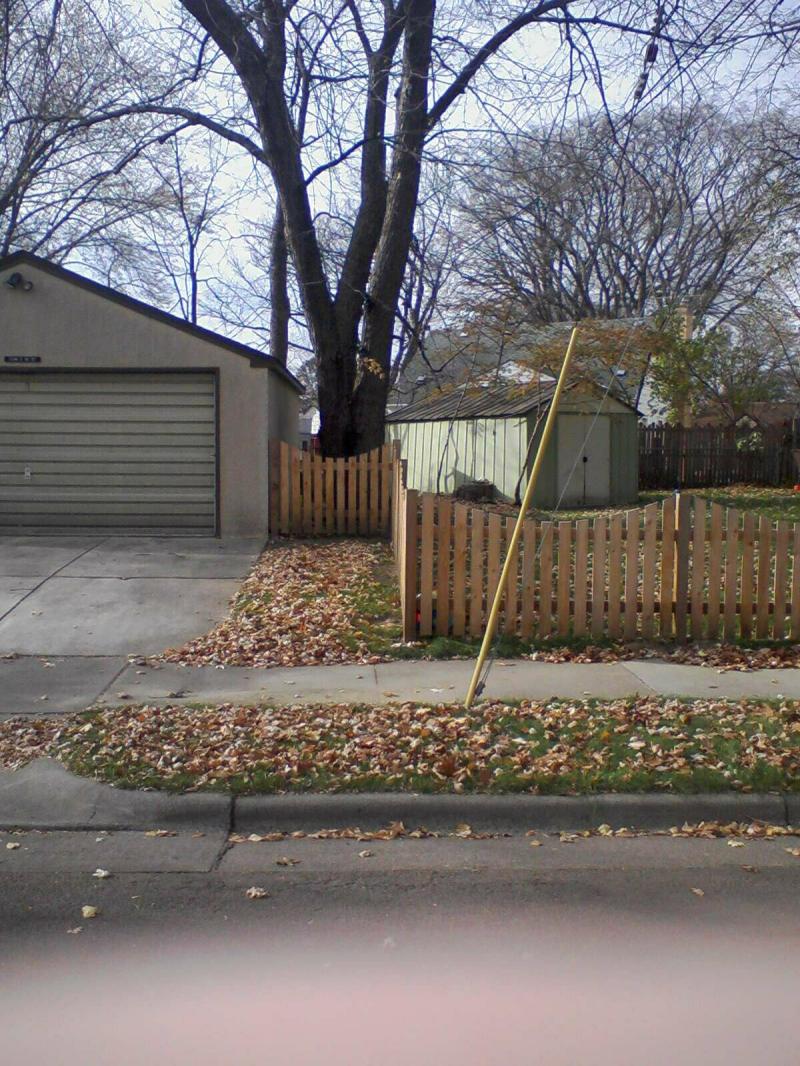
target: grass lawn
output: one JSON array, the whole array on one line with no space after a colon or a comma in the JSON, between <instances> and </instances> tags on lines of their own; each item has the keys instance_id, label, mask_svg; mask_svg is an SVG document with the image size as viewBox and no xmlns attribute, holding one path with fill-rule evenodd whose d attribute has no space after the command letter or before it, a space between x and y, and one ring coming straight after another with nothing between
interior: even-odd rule
<instances>
[{"instance_id":1,"label":"grass lawn","mask_svg":"<svg viewBox=\"0 0 800 1066\"><path fill-rule=\"evenodd\" d=\"M702 488L685 490L690 494L702 497L726 508L735 508L739 510L766 516L773 521L783 520L800 521L800 492L795 492L792 487L781 488L746 485L734 485L724 487ZM663 499L669 494L660 490L640 493L640 502L645 503Z\"/></svg>"},{"instance_id":2,"label":"grass lawn","mask_svg":"<svg viewBox=\"0 0 800 1066\"><path fill-rule=\"evenodd\" d=\"M460 705L368 707L341 705L297 706L176 706L112 709L38 720L20 719L0 723L0 764L17 766L35 757L54 756L76 773L129 787L254 792L318 791L523 792L558 794L646 791L800 791L800 703L788 701L673 700L642 698L602 702L584 700L482 704L467 712Z\"/></svg>"},{"instance_id":3,"label":"grass lawn","mask_svg":"<svg viewBox=\"0 0 800 1066\"><path fill-rule=\"evenodd\" d=\"M702 497L723 506L766 516L772 520L800 521L800 492L795 492L792 487L766 487L755 485L733 485L722 487L699 487L685 490L687 494ZM611 508L605 507L562 509L555 512L533 508L529 514L538 520L576 520L601 516L662 500L672 494L666 489L641 491L636 502L621 507ZM518 508L509 504L486 505L503 513L517 515Z\"/></svg>"}]
</instances>

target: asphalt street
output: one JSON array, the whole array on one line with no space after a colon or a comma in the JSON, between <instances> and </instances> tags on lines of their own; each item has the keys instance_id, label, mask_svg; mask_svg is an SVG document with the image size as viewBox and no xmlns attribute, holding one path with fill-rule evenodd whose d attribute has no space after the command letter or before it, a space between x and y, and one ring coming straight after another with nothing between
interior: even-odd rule
<instances>
[{"instance_id":1,"label":"asphalt street","mask_svg":"<svg viewBox=\"0 0 800 1066\"><path fill-rule=\"evenodd\" d=\"M800 985L800 860L785 849L797 847L797 837L750 841L733 848L726 841L659 837L560 839L559 834L468 840L455 837L374 841L296 839L232 844L223 831L163 836L94 832L4 833L0 836L0 1019L5 1061L126 1066L236 1063L369 1064L543 1063L549 1066L767 1063L796 1063L796 1006Z\"/></svg>"},{"instance_id":2,"label":"asphalt street","mask_svg":"<svg viewBox=\"0 0 800 1066\"><path fill-rule=\"evenodd\" d=\"M591 916L598 928L613 928L630 921L674 923L677 928L751 928L798 942L800 931L800 859L787 850L798 847L798 837L754 840L732 848L725 839L675 839L656 835L627 838L579 837L564 843L556 833L469 840L452 837L374 841L294 839L272 842L230 844L224 831L184 832L155 838L143 832L94 832L0 833L0 936L6 961L21 950L66 937L78 951L135 936L215 935L235 929L248 933L296 934L311 927L355 937L361 927L374 927L397 942L422 931L441 932L457 928L499 932L515 925L534 935L557 924L567 928ZM264 888L267 897L252 901L245 893L252 887ZM86 905L98 908L97 917L83 920L80 909ZM111 877L94 878L96 869L107 870Z\"/></svg>"}]
</instances>

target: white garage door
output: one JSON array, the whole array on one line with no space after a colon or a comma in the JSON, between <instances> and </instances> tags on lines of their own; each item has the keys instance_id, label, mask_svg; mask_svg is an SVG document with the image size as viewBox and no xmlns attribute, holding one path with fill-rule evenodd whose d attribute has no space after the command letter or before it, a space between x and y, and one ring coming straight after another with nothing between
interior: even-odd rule
<instances>
[{"instance_id":1,"label":"white garage door","mask_svg":"<svg viewBox=\"0 0 800 1066\"><path fill-rule=\"evenodd\" d=\"M37 372L33 373L0 373L0 532L148 532L214 534L216 523L216 456L214 375L198 373Z\"/></svg>"}]
</instances>

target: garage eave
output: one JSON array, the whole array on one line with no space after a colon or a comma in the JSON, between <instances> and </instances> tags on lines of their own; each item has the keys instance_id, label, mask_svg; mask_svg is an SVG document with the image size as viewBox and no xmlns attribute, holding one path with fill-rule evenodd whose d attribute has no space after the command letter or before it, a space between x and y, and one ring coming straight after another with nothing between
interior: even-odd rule
<instances>
[{"instance_id":1,"label":"garage eave","mask_svg":"<svg viewBox=\"0 0 800 1066\"><path fill-rule=\"evenodd\" d=\"M282 378L300 395L305 391L298 379L276 359L268 354L190 322L86 277L71 270L27 251L19 250L0 259L0 271L4 271L24 264L103 297L126 308L224 349L249 360L251 367L268 369Z\"/></svg>"}]
</instances>

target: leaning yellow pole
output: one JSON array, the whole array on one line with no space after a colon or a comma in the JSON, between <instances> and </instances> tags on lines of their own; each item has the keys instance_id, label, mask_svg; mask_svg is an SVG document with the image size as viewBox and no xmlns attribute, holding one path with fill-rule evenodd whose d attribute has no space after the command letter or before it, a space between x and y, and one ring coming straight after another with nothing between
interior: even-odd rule
<instances>
[{"instance_id":1,"label":"leaning yellow pole","mask_svg":"<svg viewBox=\"0 0 800 1066\"><path fill-rule=\"evenodd\" d=\"M472 705L478 686L482 669L494 638L501 604L511 563L520 539L525 515L530 506L543 462L547 446L554 427L561 395L564 388L571 363L578 330L577 325L572 330L562 366L547 416L536 456L511 539L508 545L504 563L479 653L464 704L467 709Z\"/></svg>"}]
</instances>

